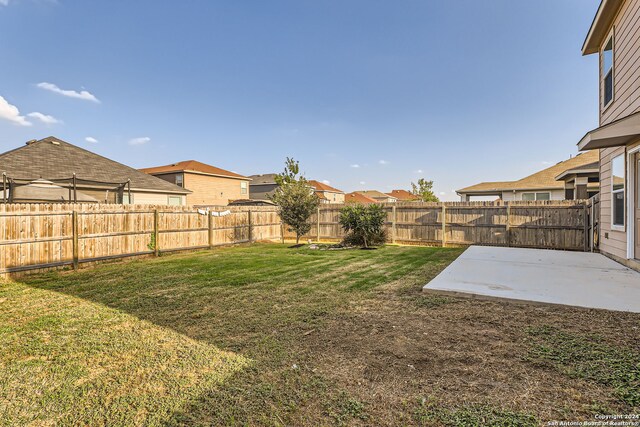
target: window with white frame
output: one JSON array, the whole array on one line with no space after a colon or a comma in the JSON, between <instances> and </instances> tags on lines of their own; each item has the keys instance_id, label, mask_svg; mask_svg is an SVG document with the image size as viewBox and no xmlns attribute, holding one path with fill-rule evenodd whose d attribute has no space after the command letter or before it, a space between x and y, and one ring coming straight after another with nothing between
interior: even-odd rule
<instances>
[{"instance_id":1,"label":"window with white frame","mask_svg":"<svg viewBox=\"0 0 640 427\"><path fill-rule=\"evenodd\" d=\"M178 206L182 205L182 197L180 196L168 196L168 204L174 206Z\"/></svg>"},{"instance_id":2,"label":"window with white frame","mask_svg":"<svg viewBox=\"0 0 640 427\"><path fill-rule=\"evenodd\" d=\"M624 155L619 155L613 159L611 167L612 169L611 185L612 197L612 226L624 227L625 223L625 166Z\"/></svg>"},{"instance_id":3,"label":"window with white frame","mask_svg":"<svg viewBox=\"0 0 640 427\"><path fill-rule=\"evenodd\" d=\"M183 187L184 183L184 179L182 174L177 174L175 177L175 184L178 186Z\"/></svg>"},{"instance_id":4,"label":"window with white frame","mask_svg":"<svg viewBox=\"0 0 640 427\"><path fill-rule=\"evenodd\" d=\"M523 193L522 196L522 200L525 201L546 201L550 200L550 193L548 192L529 192L527 193Z\"/></svg>"},{"instance_id":5,"label":"window with white frame","mask_svg":"<svg viewBox=\"0 0 640 427\"><path fill-rule=\"evenodd\" d=\"M607 106L612 102L614 93L614 52L613 48L614 40L613 35L608 40L602 51L602 80L603 102L603 107Z\"/></svg>"},{"instance_id":6,"label":"window with white frame","mask_svg":"<svg viewBox=\"0 0 640 427\"><path fill-rule=\"evenodd\" d=\"M129 194L128 192L124 192L122 198L122 204L133 204L133 194Z\"/></svg>"},{"instance_id":7,"label":"window with white frame","mask_svg":"<svg viewBox=\"0 0 640 427\"><path fill-rule=\"evenodd\" d=\"M248 183L246 181L242 181L240 182L241 194L247 194L248 190Z\"/></svg>"}]
</instances>

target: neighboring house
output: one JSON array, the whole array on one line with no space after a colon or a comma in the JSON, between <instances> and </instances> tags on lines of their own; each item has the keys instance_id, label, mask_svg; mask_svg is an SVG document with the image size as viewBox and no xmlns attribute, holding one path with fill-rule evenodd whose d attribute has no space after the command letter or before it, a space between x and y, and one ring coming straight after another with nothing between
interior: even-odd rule
<instances>
[{"instance_id":1,"label":"neighboring house","mask_svg":"<svg viewBox=\"0 0 640 427\"><path fill-rule=\"evenodd\" d=\"M278 184L276 183L275 178L278 174L273 173L269 174L252 175L248 177L251 179L250 186L250 198L253 200L269 200L269 196L272 196L278 188Z\"/></svg>"},{"instance_id":2,"label":"neighboring house","mask_svg":"<svg viewBox=\"0 0 640 427\"><path fill-rule=\"evenodd\" d=\"M3 175L3 181L0 193L5 193L8 202L74 202L125 203L171 205L184 205L186 196L190 191L143 173L137 170L51 136L40 140L29 141L25 146L0 154L0 171Z\"/></svg>"},{"instance_id":3,"label":"neighboring house","mask_svg":"<svg viewBox=\"0 0 640 427\"><path fill-rule=\"evenodd\" d=\"M227 205L230 206L276 206L276 204L268 200L263 200L245 199L241 199L239 200L232 201Z\"/></svg>"},{"instance_id":4,"label":"neighboring house","mask_svg":"<svg viewBox=\"0 0 640 427\"><path fill-rule=\"evenodd\" d=\"M640 84L640 0L602 0L582 47L582 55L599 54L599 127L587 133L578 143L579 150L600 150L600 175L601 189L599 250L613 258L635 268L640 268Z\"/></svg>"},{"instance_id":5,"label":"neighboring house","mask_svg":"<svg viewBox=\"0 0 640 427\"><path fill-rule=\"evenodd\" d=\"M374 190L368 190L364 191L355 191L358 193L374 200L379 203L393 203L397 201L397 198L381 192Z\"/></svg>"},{"instance_id":6,"label":"neighboring house","mask_svg":"<svg viewBox=\"0 0 640 427\"><path fill-rule=\"evenodd\" d=\"M378 203L375 199L368 197L358 192L353 192L345 195L345 203L350 204L350 203L367 204Z\"/></svg>"},{"instance_id":7,"label":"neighboring house","mask_svg":"<svg viewBox=\"0 0 640 427\"><path fill-rule=\"evenodd\" d=\"M141 171L191 191L187 196L187 204L197 206L220 205L226 205L231 201L243 199L249 199L249 186L251 179L236 173L232 172L194 160L189 160L168 165L141 169Z\"/></svg>"},{"instance_id":8,"label":"neighboring house","mask_svg":"<svg viewBox=\"0 0 640 427\"><path fill-rule=\"evenodd\" d=\"M396 201L419 201L420 197L415 195L412 193L406 190L393 190L389 193L384 193L396 199L398 200Z\"/></svg>"},{"instance_id":9,"label":"neighboring house","mask_svg":"<svg viewBox=\"0 0 640 427\"><path fill-rule=\"evenodd\" d=\"M580 154L576 156L516 181L484 182L456 191L463 201L468 201L473 197L495 197L507 201L517 201L583 199L590 198L599 192L599 177L593 172L596 167L600 158L597 150Z\"/></svg>"},{"instance_id":10,"label":"neighboring house","mask_svg":"<svg viewBox=\"0 0 640 427\"><path fill-rule=\"evenodd\" d=\"M322 203L344 203L345 199L345 193L341 190L335 188L321 182L314 180L308 180L309 184L313 187L316 195L318 196Z\"/></svg>"}]
</instances>

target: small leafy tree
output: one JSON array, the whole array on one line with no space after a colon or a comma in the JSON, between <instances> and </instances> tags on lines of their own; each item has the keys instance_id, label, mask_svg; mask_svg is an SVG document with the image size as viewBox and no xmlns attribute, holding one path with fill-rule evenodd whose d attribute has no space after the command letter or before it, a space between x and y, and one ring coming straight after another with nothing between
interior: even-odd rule
<instances>
[{"instance_id":1,"label":"small leafy tree","mask_svg":"<svg viewBox=\"0 0 640 427\"><path fill-rule=\"evenodd\" d=\"M375 204L371 204L366 206L361 204L354 204L343 207L340 212L339 222L346 234L343 242L347 244L361 246L367 249L371 244L372 246L383 244L386 240L386 232L383 227L386 219L386 214L381 205Z\"/></svg>"},{"instance_id":2,"label":"small leafy tree","mask_svg":"<svg viewBox=\"0 0 640 427\"><path fill-rule=\"evenodd\" d=\"M279 187L270 199L278 206L278 210L284 224L288 226L290 231L296 232L296 244L299 244L300 237L311 230L312 225L309 221L310 217L315 213L319 205L319 199L312 190L308 182L300 173L299 162L291 158L287 158L285 164L284 172L276 176L275 180Z\"/></svg>"},{"instance_id":3,"label":"small leafy tree","mask_svg":"<svg viewBox=\"0 0 640 427\"><path fill-rule=\"evenodd\" d=\"M411 182L412 189L411 193L418 197L421 201L428 202L438 202L440 201L433 191L433 181L428 181L424 178L420 178L416 183Z\"/></svg>"}]
</instances>

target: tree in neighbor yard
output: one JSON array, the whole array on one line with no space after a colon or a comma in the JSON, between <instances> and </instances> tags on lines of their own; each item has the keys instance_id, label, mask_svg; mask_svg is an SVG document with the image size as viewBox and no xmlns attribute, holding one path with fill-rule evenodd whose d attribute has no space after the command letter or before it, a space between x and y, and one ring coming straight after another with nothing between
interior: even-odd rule
<instances>
[{"instance_id":1,"label":"tree in neighbor yard","mask_svg":"<svg viewBox=\"0 0 640 427\"><path fill-rule=\"evenodd\" d=\"M438 202L440 201L433 191L433 181L428 181L424 178L420 178L416 183L411 182L412 189L411 193L420 198L421 201L428 202Z\"/></svg>"},{"instance_id":2,"label":"tree in neighbor yard","mask_svg":"<svg viewBox=\"0 0 640 427\"><path fill-rule=\"evenodd\" d=\"M284 171L276 176L275 180L279 187L270 199L278 206L278 210L283 223L289 227L289 230L296 233L296 244L299 244L300 237L310 231L312 226L309 220L312 215L316 212L320 202L306 179L300 173L299 162L287 157Z\"/></svg>"},{"instance_id":3,"label":"tree in neighbor yard","mask_svg":"<svg viewBox=\"0 0 640 427\"><path fill-rule=\"evenodd\" d=\"M345 244L361 246L367 248L372 245L382 245L386 240L386 233L383 227L386 219L386 214L381 205L375 204L371 204L367 206L360 204L346 206L340 210L339 218L339 222L346 234L343 241Z\"/></svg>"}]
</instances>

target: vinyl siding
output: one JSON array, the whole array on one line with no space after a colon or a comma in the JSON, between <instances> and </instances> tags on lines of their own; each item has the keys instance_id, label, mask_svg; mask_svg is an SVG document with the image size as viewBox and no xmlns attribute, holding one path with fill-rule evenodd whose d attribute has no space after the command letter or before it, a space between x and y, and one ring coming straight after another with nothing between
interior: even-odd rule
<instances>
[{"instance_id":1,"label":"vinyl siding","mask_svg":"<svg viewBox=\"0 0 640 427\"><path fill-rule=\"evenodd\" d=\"M523 199L522 193L539 192L550 192L550 200L565 200L565 194L564 189L557 190L540 190L520 191L512 192L514 191L503 192L502 200L507 201L522 201Z\"/></svg>"},{"instance_id":2,"label":"vinyl siding","mask_svg":"<svg viewBox=\"0 0 640 427\"><path fill-rule=\"evenodd\" d=\"M184 187L193 192L187 195L187 205L221 205L226 206L231 200L245 199L249 199L249 193L248 180L220 177L184 172ZM241 193L241 182L247 182L247 192L244 194Z\"/></svg>"},{"instance_id":3,"label":"vinyl siding","mask_svg":"<svg viewBox=\"0 0 640 427\"><path fill-rule=\"evenodd\" d=\"M250 185L250 198L254 200L269 200L269 196L275 192L279 185L275 184L258 184Z\"/></svg>"},{"instance_id":4,"label":"vinyl siding","mask_svg":"<svg viewBox=\"0 0 640 427\"><path fill-rule=\"evenodd\" d=\"M152 193L136 192L132 191L133 204L142 204L165 205L169 205L169 197L181 197L182 203L184 206L185 202L185 196L181 195L171 195L159 193Z\"/></svg>"},{"instance_id":5,"label":"vinyl siding","mask_svg":"<svg viewBox=\"0 0 640 427\"><path fill-rule=\"evenodd\" d=\"M614 40L614 97L612 103L604 110L602 104L604 95L602 79L603 69L602 57L600 60L600 125L606 124L640 111L640 0L627 0L622 6L613 22ZM600 150L601 207L600 250L624 259L627 258L627 240L626 229L629 219L625 219L625 231L612 230L611 160L619 155L625 155L626 164L626 147L614 147ZM603 44L607 42L608 38L603 40ZM624 194L628 202L628 194Z\"/></svg>"},{"instance_id":6,"label":"vinyl siding","mask_svg":"<svg viewBox=\"0 0 640 427\"><path fill-rule=\"evenodd\" d=\"M341 193L329 192L326 191L321 193L326 197L328 203L344 203L345 199L345 193Z\"/></svg>"},{"instance_id":7,"label":"vinyl siding","mask_svg":"<svg viewBox=\"0 0 640 427\"><path fill-rule=\"evenodd\" d=\"M614 100L606 109L602 110L602 105L604 93L602 80L603 68L602 58L600 58L600 105L601 111L600 124L603 125L629 115L640 110L640 0L628 0L623 5L614 21L613 27L614 31ZM602 42L606 43L607 39Z\"/></svg>"}]
</instances>

